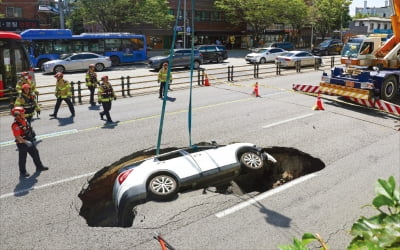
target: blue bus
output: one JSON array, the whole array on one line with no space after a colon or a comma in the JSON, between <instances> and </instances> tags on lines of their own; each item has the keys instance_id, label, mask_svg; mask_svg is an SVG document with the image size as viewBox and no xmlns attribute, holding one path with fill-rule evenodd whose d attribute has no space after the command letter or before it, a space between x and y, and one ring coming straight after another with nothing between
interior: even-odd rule
<instances>
[{"instance_id":1,"label":"blue bus","mask_svg":"<svg viewBox=\"0 0 400 250\"><path fill-rule=\"evenodd\" d=\"M27 47L29 52L31 61L35 68L41 68L43 63L52 60L58 59L60 55L66 53L87 52L91 52L110 57L112 61L112 65L118 65L122 63L128 63L141 62L147 60L147 49L146 36L128 33L83 33L79 35L73 35L70 29L29 29L24 31L20 34L23 40L27 43Z\"/></svg>"}]
</instances>

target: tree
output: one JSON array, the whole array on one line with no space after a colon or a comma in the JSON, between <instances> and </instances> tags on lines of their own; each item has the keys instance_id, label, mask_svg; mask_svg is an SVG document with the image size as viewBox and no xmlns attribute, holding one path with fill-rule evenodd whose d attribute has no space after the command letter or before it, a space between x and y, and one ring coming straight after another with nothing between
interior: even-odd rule
<instances>
[{"instance_id":1,"label":"tree","mask_svg":"<svg viewBox=\"0 0 400 250\"><path fill-rule=\"evenodd\" d=\"M259 36L268 28L273 24L280 23L282 19L279 14L279 10L281 5L281 0L216 0L215 3L216 8L222 11L226 17L227 21L233 24L240 24L245 23L254 36L254 40L257 41Z\"/></svg>"},{"instance_id":2,"label":"tree","mask_svg":"<svg viewBox=\"0 0 400 250\"><path fill-rule=\"evenodd\" d=\"M340 30L346 20L347 22L351 19L348 14L349 5L351 4L351 0L314 0L313 11L315 15L313 18L315 23L315 27L317 31L323 39L335 29Z\"/></svg>"},{"instance_id":3,"label":"tree","mask_svg":"<svg viewBox=\"0 0 400 250\"><path fill-rule=\"evenodd\" d=\"M285 22L291 25L295 30L297 34L296 35L297 38L301 37L300 33L303 27L309 24L309 18L310 8L305 4L304 0L284 0L279 2L282 4L282 15L285 20Z\"/></svg>"},{"instance_id":4,"label":"tree","mask_svg":"<svg viewBox=\"0 0 400 250\"><path fill-rule=\"evenodd\" d=\"M169 12L168 2L165 0L78 0L76 7L76 11L80 14L85 24L100 24L106 32L117 32L123 30L124 27L131 26L137 26L141 24L152 24L158 27L167 27L173 19L173 17ZM73 16L75 20L77 16Z\"/></svg>"}]
</instances>

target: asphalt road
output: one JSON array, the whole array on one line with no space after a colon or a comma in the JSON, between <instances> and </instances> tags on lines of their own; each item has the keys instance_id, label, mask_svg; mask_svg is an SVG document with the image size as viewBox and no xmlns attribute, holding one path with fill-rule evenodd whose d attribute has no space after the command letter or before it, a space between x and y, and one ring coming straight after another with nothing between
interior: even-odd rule
<instances>
[{"instance_id":1,"label":"asphalt road","mask_svg":"<svg viewBox=\"0 0 400 250\"><path fill-rule=\"evenodd\" d=\"M81 202L77 196L81 189L97 171L131 153L156 146L160 122L161 100L155 95L149 95L118 99L113 105L111 113L114 121L120 121L116 126L105 126L98 116L99 108L91 108L85 104L76 106L76 117L71 119L67 108L64 104L59 113L59 119L48 119L49 110L44 110L40 118L32 123L41 140L38 146L43 162L50 170L23 180L18 179L17 154L10 129L12 117L0 117L0 249L160 249L157 241L152 238L154 232L161 233L169 243L177 249L277 249L278 244L290 244L294 236L300 238L304 232L319 233L332 249L345 249L351 239L348 233L352 225L361 215L368 216L375 214L374 209L361 207L372 202L374 195L374 183L379 178L387 178L393 174L399 184L400 146L399 119L387 114L346 104L332 99L323 99L326 111L313 111L312 107L316 101L315 97L291 92L292 83L317 84L322 72L311 72L259 79L261 99L250 95L254 80L196 88L193 94L192 143L214 140L222 144L234 142L251 142L263 147L278 146L293 147L322 160L326 166L323 170L288 183L279 188L260 195L254 200L237 207L256 193L240 196L211 193L203 194L200 190L181 194L177 200L165 203L150 202L138 207L138 215L132 228L100 227L89 227L79 213ZM189 90L176 90L169 93L162 136L162 147L180 147L189 145L187 112ZM27 169L33 175L34 167L32 161L28 158Z\"/></svg>"}]
</instances>

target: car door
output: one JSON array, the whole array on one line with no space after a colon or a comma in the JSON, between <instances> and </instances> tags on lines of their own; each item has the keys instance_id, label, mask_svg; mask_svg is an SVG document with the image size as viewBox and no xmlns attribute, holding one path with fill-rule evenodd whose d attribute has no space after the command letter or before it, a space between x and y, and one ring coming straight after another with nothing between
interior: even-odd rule
<instances>
[{"instance_id":1,"label":"car door","mask_svg":"<svg viewBox=\"0 0 400 250\"><path fill-rule=\"evenodd\" d=\"M314 63L314 59L312 55L306 52L302 52L296 55L296 57L301 61L301 65L304 66L309 65L313 65Z\"/></svg>"},{"instance_id":2,"label":"car door","mask_svg":"<svg viewBox=\"0 0 400 250\"><path fill-rule=\"evenodd\" d=\"M277 56L281 54L283 50L279 48L273 48L275 49L270 49L269 51L269 55L266 56L267 61L273 61L275 60Z\"/></svg>"},{"instance_id":3,"label":"car door","mask_svg":"<svg viewBox=\"0 0 400 250\"><path fill-rule=\"evenodd\" d=\"M68 71L72 71L83 68L82 67L82 56L81 54L77 54L70 57L65 66L66 70Z\"/></svg>"},{"instance_id":4,"label":"car door","mask_svg":"<svg viewBox=\"0 0 400 250\"><path fill-rule=\"evenodd\" d=\"M183 64L183 51L181 50L177 50L179 51L175 51L173 57L173 66L182 66Z\"/></svg>"},{"instance_id":5,"label":"car door","mask_svg":"<svg viewBox=\"0 0 400 250\"><path fill-rule=\"evenodd\" d=\"M97 55L93 54L83 54L82 63L82 68L80 69L86 69L88 68L90 64L94 64L95 65L99 62L98 57Z\"/></svg>"},{"instance_id":6,"label":"car door","mask_svg":"<svg viewBox=\"0 0 400 250\"><path fill-rule=\"evenodd\" d=\"M216 161L211 156L209 151L215 151L215 149L213 148L202 148L202 150L197 150L199 151L190 153L190 155L201 171L201 175L204 177L216 174L221 171Z\"/></svg>"}]
</instances>

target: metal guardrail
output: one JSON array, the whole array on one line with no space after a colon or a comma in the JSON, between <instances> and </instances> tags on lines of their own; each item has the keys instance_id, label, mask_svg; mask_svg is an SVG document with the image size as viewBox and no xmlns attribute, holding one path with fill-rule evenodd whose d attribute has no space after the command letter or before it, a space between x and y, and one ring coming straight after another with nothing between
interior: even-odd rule
<instances>
[{"instance_id":1,"label":"metal guardrail","mask_svg":"<svg viewBox=\"0 0 400 250\"><path fill-rule=\"evenodd\" d=\"M294 68L283 68L279 63L275 64L248 64L241 66L237 66L229 65L226 71L226 66L207 70L203 68L197 69L197 74L194 74L196 84L192 87L199 87L205 85L205 74L212 77L214 84L223 84L221 83L253 79L257 79L284 75L323 69L330 69L336 64L340 64L340 57L323 58L322 65L316 61L313 67L303 67L300 63L296 63ZM159 86L156 80L148 80L149 74L142 76L122 76L118 78L109 79L113 86L118 96L127 97L158 93ZM78 81L76 82L71 82L72 94L73 92L72 101L75 105L80 104L88 103L90 95L84 81ZM43 108L54 106L56 99L54 95L54 91L50 92L40 91L44 89L55 88L55 84L44 86L37 86L39 93L39 105ZM17 95L15 89L2 90L3 94L0 98L0 114L7 113ZM181 72L177 70L174 74L174 79L172 85L174 89L184 89L189 87L189 79L187 71Z\"/></svg>"}]
</instances>

